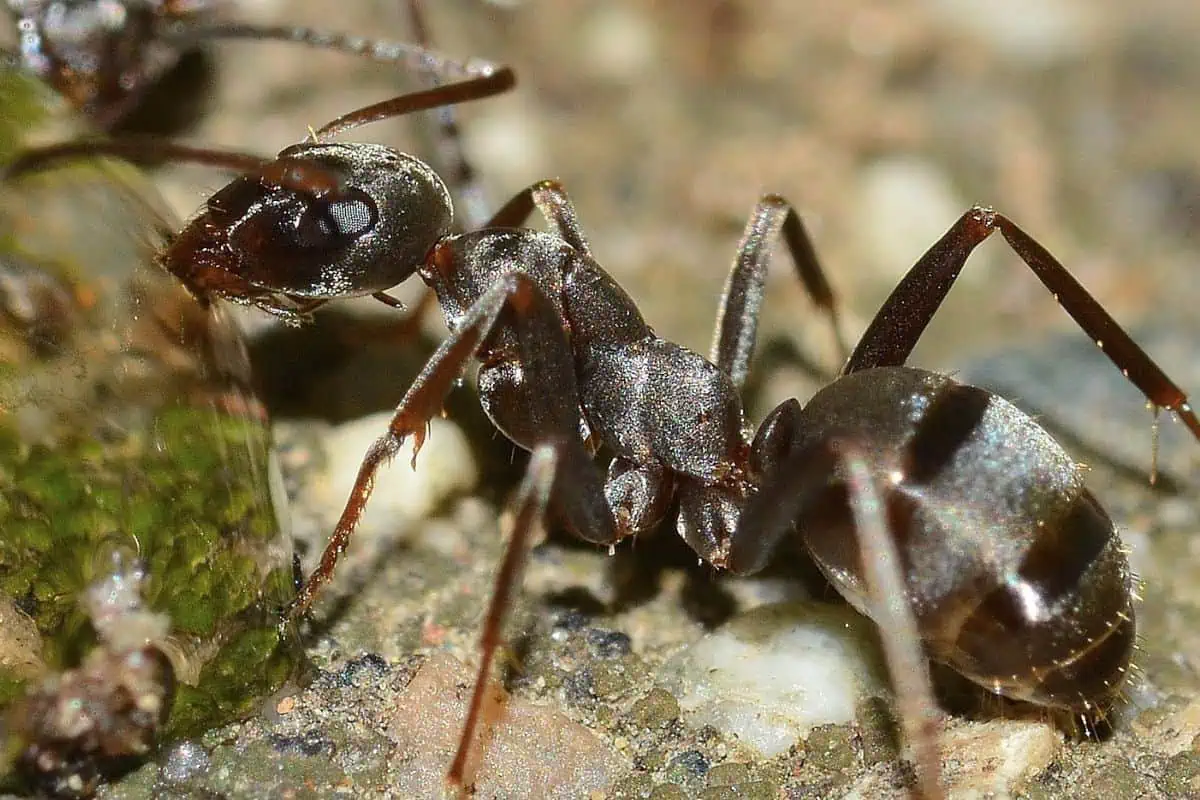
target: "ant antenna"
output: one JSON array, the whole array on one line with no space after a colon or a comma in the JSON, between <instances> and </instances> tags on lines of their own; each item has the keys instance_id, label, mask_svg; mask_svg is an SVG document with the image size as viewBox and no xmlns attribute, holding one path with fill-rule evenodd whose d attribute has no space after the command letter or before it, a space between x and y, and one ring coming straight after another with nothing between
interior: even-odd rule
<instances>
[{"instance_id":1,"label":"ant antenna","mask_svg":"<svg viewBox=\"0 0 1200 800\"><path fill-rule=\"evenodd\" d=\"M474 230L484 227L492 216L491 205L477 173L465 151L462 136L454 108L450 106L443 106L430 113L436 124L436 132L432 136L432 145L438 160L434 165L437 171L444 176L454 195L455 217L460 230ZM408 27L416 43L427 48L433 47L433 38L425 13L422 0L407 0L403 5L407 12ZM429 89L442 82L427 72L423 81Z\"/></svg>"},{"instance_id":2,"label":"ant antenna","mask_svg":"<svg viewBox=\"0 0 1200 800\"><path fill-rule=\"evenodd\" d=\"M44 168L59 160L110 155L132 161L156 163L165 161L200 164L243 173L260 172L272 160L254 155L181 145L153 137L125 137L117 140L82 140L29 149L18 155L0 174L3 180ZM485 62L469 62L486 65L485 73L477 77L399 96L352 111L324 125L315 132L316 139L324 139L367 124L434 108L490 97L507 91L515 85L515 75L509 67L495 68ZM464 64L443 57L423 48L411 47L442 64ZM320 168L311 164L307 173L325 184L337 181L334 175L319 178ZM286 184L295 188L312 188L300 181ZM263 174L264 179L274 180L276 176Z\"/></svg>"},{"instance_id":3,"label":"ant antenna","mask_svg":"<svg viewBox=\"0 0 1200 800\"><path fill-rule=\"evenodd\" d=\"M0 171L0 181L9 181L30 173L41 171L60 161L100 156L113 156L133 162L157 163L170 162L191 163L241 173L254 173L269 164L272 160L253 154L189 146L154 137L142 136L124 136L113 140L96 140L88 139L65 142L23 150Z\"/></svg>"},{"instance_id":4,"label":"ant antenna","mask_svg":"<svg viewBox=\"0 0 1200 800\"><path fill-rule=\"evenodd\" d=\"M286 42L368 58L379 62L400 64L406 70L424 73L451 80L487 75L499 71L501 67L486 60L473 58L465 60L451 58L418 44L365 38L359 36L327 32L300 26L264 26L233 22L195 22L183 20L165 23L155 30L158 39L185 45L218 40L245 40Z\"/></svg>"}]
</instances>

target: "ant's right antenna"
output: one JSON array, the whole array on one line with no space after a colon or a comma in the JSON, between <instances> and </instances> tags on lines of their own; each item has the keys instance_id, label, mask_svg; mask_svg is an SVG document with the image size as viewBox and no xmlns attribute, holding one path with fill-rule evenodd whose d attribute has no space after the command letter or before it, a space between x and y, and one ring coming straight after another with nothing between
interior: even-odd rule
<instances>
[{"instance_id":1,"label":"ant's right antenna","mask_svg":"<svg viewBox=\"0 0 1200 800\"><path fill-rule=\"evenodd\" d=\"M328 138L358 127L420 111L486 98L503 93L515 86L515 75L509 67L501 67L468 80L452 83L417 92L408 93L352 111L324 125L314 133L318 140Z\"/></svg>"}]
</instances>

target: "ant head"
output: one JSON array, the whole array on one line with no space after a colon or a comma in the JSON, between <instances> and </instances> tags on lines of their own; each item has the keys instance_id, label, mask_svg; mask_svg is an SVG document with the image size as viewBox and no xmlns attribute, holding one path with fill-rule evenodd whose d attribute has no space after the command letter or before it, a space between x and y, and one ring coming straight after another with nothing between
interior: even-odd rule
<instances>
[{"instance_id":1,"label":"ant head","mask_svg":"<svg viewBox=\"0 0 1200 800\"><path fill-rule=\"evenodd\" d=\"M452 208L448 190L433 170L418 159L380 145L356 143L305 143L285 148L276 160L227 185L208 200L204 213L188 229L204 231L202 242L194 242L182 256L195 259L201 250L205 267L217 267L229 280L242 282L260 293L277 293L302 298L327 299L371 294L391 288L413 274L437 241L450 232ZM217 283L211 275L205 282Z\"/></svg>"}]
</instances>

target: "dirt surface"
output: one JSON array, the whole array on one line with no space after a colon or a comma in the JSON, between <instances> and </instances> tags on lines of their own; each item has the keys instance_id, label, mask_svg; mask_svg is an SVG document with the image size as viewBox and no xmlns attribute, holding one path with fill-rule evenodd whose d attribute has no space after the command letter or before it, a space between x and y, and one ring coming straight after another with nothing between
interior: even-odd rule
<instances>
[{"instance_id":1,"label":"dirt surface","mask_svg":"<svg viewBox=\"0 0 1200 800\"><path fill-rule=\"evenodd\" d=\"M706 353L719 294L744 221L762 192L778 192L794 203L808 224L844 306L848 333L856 337L903 271L972 203L994 205L1049 247L1123 324L1155 323L1152 347L1180 383L1200 393L1197 257L1200 246L1200 150L1196 147L1200 6L1166 0L1127 3L1060 0L999 5L959 0L807 2L531 0L507 5L448 0L428 6L430 22L440 48L513 65L521 81L515 93L461 110L467 143L492 198L500 201L534 180L558 176L569 190L597 257L639 302L658 333ZM1196 557L1198 461L1172 421L1162 423L1174 492L1151 491L1144 478L1151 428L1140 398L1111 370L1081 354L1091 347L1027 270L1000 243L989 243L971 263L913 359L924 366L965 371L998 352L1010 367L993 384L1060 421L1095 469L1092 487L1122 527L1144 582L1136 701L1108 743L1064 743L1056 736L1026 739L958 715L947 724L947 772L996 774L1002 760L1034 767L991 791L1031 797L1178 797L1200 792L1200 562ZM902 796L907 772L894 766L884 711L816 731L787 755L759 760L721 732L687 725L672 694L654 686L656 672L673 654L754 601L756 585L718 579L661 537L615 557L555 542L537 549L509 632L508 685L518 702L550 706L567 727L581 723L620 776L591 797ZM433 521L407 523L317 608L310 653L318 671L309 691L268 703L269 714L172 750L106 795L263 796L407 795L425 753L401 747L393 718L430 654L446 651L470 663L500 546L497 507L520 470L479 420L469 388L450 403L485 466L479 496L449 500ZM345 110L386 97L405 85L384 67L284 46L233 44L214 48L216 86L188 138L271 153ZM394 405L429 345L310 358L315 340L283 337L261 352L278 413L350 418ZM760 341L790 343L825 366L837 358L827 330L780 257L769 281ZM241 16L405 39L407 28L395 3L343 0L332 19L327 1L245 2ZM750 407L759 415L788 393L805 397L816 385L805 371L785 366L765 370ZM221 180L196 169L172 169L162 173L162 189L185 217ZM294 426L281 434L294 492L319 468L319 447ZM428 153L427 144L402 121L363 129L361 137ZM1023 715L986 705L977 719ZM1113 441L1126 468L1105 463Z\"/></svg>"}]
</instances>

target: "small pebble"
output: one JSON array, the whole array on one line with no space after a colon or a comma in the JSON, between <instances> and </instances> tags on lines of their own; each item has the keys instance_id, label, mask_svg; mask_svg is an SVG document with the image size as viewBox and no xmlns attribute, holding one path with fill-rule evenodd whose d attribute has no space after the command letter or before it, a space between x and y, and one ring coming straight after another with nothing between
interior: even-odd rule
<instances>
[{"instance_id":1,"label":"small pebble","mask_svg":"<svg viewBox=\"0 0 1200 800\"><path fill-rule=\"evenodd\" d=\"M869 621L844 606L809 602L758 607L741 615L682 652L664 666L667 684L694 725L708 724L768 758L784 753L816 725L854 721L856 706L866 697L886 693L884 674Z\"/></svg>"},{"instance_id":2,"label":"small pebble","mask_svg":"<svg viewBox=\"0 0 1200 800\"><path fill-rule=\"evenodd\" d=\"M273 734L267 738L271 745L279 754L313 757L322 755L332 756L336 750L336 746L333 741L326 736L319 730L311 730L297 736L288 736Z\"/></svg>"},{"instance_id":3,"label":"small pebble","mask_svg":"<svg viewBox=\"0 0 1200 800\"><path fill-rule=\"evenodd\" d=\"M207 751L197 743L186 741L177 744L169 749L163 761L161 774L164 779L177 783L184 782L201 774L209 768L210 760Z\"/></svg>"},{"instance_id":4,"label":"small pebble","mask_svg":"<svg viewBox=\"0 0 1200 800\"><path fill-rule=\"evenodd\" d=\"M631 650L631 638L626 634L621 632L598 629L592 629L587 632L586 639L590 652L598 658L613 659L629 654Z\"/></svg>"},{"instance_id":5,"label":"small pebble","mask_svg":"<svg viewBox=\"0 0 1200 800\"><path fill-rule=\"evenodd\" d=\"M708 773L710 766L708 759L700 752L696 750L690 750L680 753L671 760L671 765L681 767L693 776L701 777Z\"/></svg>"},{"instance_id":6,"label":"small pebble","mask_svg":"<svg viewBox=\"0 0 1200 800\"><path fill-rule=\"evenodd\" d=\"M628 763L591 731L548 707L508 697L497 689L483 717L490 721L478 739L484 752L474 752L468 764L477 797L503 797L580 798L608 788L617 776L628 772ZM382 724L395 744L394 760L398 766L397 781L389 790L407 798L440 797L445 772L457 746L469 693L462 689L474 680L474 672L451 657L440 653L427 660L393 706L386 710Z\"/></svg>"},{"instance_id":7,"label":"small pebble","mask_svg":"<svg viewBox=\"0 0 1200 800\"><path fill-rule=\"evenodd\" d=\"M992 13L997 8L985 0L927 0L927 4L946 22L964 32L975 36L1003 58L1018 66L1044 68L1053 63L1081 55L1095 39L1097 16L1084 0L1008 0L1001 13Z\"/></svg>"},{"instance_id":8,"label":"small pebble","mask_svg":"<svg viewBox=\"0 0 1200 800\"><path fill-rule=\"evenodd\" d=\"M477 469L466 438L458 427L447 420L435 418L413 468L412 438L408 439L392 462L381 467L377 474L376 485L356 530L354 546L348 549L338 574L350 572L349 563L372 563L376 549L388 536L403 532L415 521L428 517L453 497L470 491L478 481ZM293 507L296 538L313 542L310 554L313 559L319 555L349 496L364 455L380 435L386 431L393 412L387 411L323 429L324 469L313 472L298 490Z\"/></svg>"}]
</instances>

